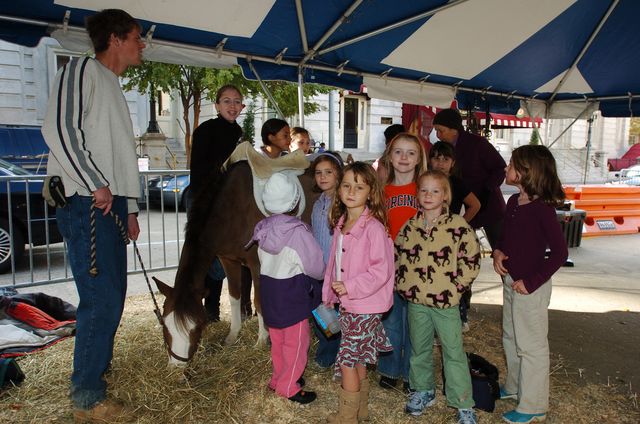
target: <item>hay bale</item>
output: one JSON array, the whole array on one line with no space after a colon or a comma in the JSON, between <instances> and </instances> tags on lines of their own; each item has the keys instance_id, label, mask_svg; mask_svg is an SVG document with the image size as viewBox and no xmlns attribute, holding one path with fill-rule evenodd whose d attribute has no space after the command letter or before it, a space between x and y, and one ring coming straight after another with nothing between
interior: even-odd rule
<instances>
[{"instance_id":1,"label":"hay bale","mask_svg":"<svg viewBox=\"0 0 640 424\"><path fill-rule=\"evenodd\" d=\"M325 415L335 410L338 402L338 384L332 381L332 372L308 367L305 376L308 389L318 392L318 400L306 406L299 405L277 396L266 387L271 371L269 349L256 349L254 345L257 338L257 319L245 322L237 343L231 347L222 345L230 326L227 321L209 325L203 334L201 346L186 371L167 369L167 357L160 329L152 312L152 304L148 296L128 297L121 326L116 339L112 368L106 377L109 388L109 396L120 400L134 409L138 423L311 423L324 422ZM0 422L25 423L72 422L71 403L68 397L74 339L68 339L43 351L21 358L19 362L27 377L21 386L5 390L0 396ZM560 423L640 423L640 413L634 393L602 385L586 384L563 367L562 358L552 358L550 421ZM466 350L479 353L497 365L503 374L505 367L501 347L500 323L479 319L465 335ZM372 384L370 406L373 424L405 422L409 419L403 411L406 399L401 391L382 390L377 384L377 375L373 372L369 374ZM419 421L434 423L452 422L456 411L447 407L439 385L437 403ZM496 412L491 414L480 411L478 415L482 423L499 423L501 413L513 408L514 402L498 402ZM436 368L440 367L439 354L436 354Z\"/></svg>"}]
</instances>

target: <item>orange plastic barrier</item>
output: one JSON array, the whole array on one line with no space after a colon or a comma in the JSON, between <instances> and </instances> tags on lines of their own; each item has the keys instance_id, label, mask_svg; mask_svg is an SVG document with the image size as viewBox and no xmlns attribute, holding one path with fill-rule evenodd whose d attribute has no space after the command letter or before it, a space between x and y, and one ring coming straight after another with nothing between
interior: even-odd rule
<instances>
[{"instance_id":1,"label":"orange plastic barrier","mask_svg":"<svg viewBox=\"0 0 640 424\"><path fill-rule=\"evenodd\" d=\"M580 186L564 186L567 199L575 202L575 208L585 210L587 214L583 228L583 237L594 236L628 234L633 234L640 231L640 187L619 185L615 186L603 185L584 185Z\"/></svg>"}]
</instances>

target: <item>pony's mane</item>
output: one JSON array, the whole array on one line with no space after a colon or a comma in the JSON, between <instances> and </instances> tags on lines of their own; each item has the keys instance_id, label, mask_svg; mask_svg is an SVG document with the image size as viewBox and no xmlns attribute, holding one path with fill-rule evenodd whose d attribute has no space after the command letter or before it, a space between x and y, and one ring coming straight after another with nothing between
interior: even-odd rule
<instances>
[{"instance_id":1,"label":"pony's mane","mask_svg":"<svg viewBox=\"0 0 640 424\"><path fill-rule=\"evenodd\" d=\"M210 174L198 192L193 193L192 202L188 215L188 220L185 226L185 242L193 237L197 238L198 234L200 234L205 225L214 201L221 189L222 182L226 176L238 163L234 163L224 172L219 168Z\"/></svg>"},{"instance_id":2,"label":"pony's mane","mask_svg":"<svg viewBox=\"0 0 640 424\"><path fill-rule=\"evenodd\" d=\"M191 319L198 323L204 323L206 319L204 311L199 301L194 303L194 299L202 299L204 292L204 277L197 282L191 275L198 264L199 256L202 252L201 237L217 198L228 175L239 163L235 163L225 171L219 170L211 173L199 191L193 194L193 200L188 215L188 219L185 229L185 246L189 246L180 262L174 288L175 303L174 307L178 324L184 326L187 319Z\"/></svg>"}]
</instances>

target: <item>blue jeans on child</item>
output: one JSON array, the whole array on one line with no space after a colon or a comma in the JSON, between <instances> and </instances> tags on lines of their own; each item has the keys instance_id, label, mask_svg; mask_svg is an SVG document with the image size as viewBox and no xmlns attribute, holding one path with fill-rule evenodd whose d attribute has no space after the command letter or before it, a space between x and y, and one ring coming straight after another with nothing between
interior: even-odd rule
<instances>
[{"instance_id":1,"label":"blue jeans on child","mask_svg":"<svg viewBox=\"0 0 640 424\"><path fill-rule=\"evenodd\" d=\"M94 277L89 274L91 245L90 236L90 211L93 197L75 195L67 199L68 203L65 207L57 210L56 214L58 227L65 240L70 264L79 296L79 304L77 310L75 343L71 384L71 397L75 408L89 409L106 398L106 383L102 377L112 360L114 337L123 312L127 286L127 268L126 247L113 217L109 215L103 217L102 210L96 210L96 253L98 274ZM127 226L127 199L120 196L114 196L112 209Z\"/></svg>"},{"instance_id":2,"label":"blue jeans on child","mask_svg":"<svg viewBox=\"0 0 640 424\"><path fill-rule=\"evenodd\" d=\"M318 339L318 344L315 356L315 361L318 366L322 368L330 368L335 362L339 348L341 339L341 335L340 333L332 335L331 337L327 337L321 329L316 320L312 318L313 323L312 327L315 334Z\"/></svg>"},{"instance_id":3,"label":"blue jeans on child","mask_svg":"<svg viewBox=\"0 0 640 424\"><path fill-rule=\"evenodd\" d=\"M393 307L387 314L383 315L382 324L393 348L393 352L380 354L377 368L380 375L396 379L402 379L407 383L409 380L409 363L411 355L411 344L408 329L408 315L407 302L394 291L394 298Z\"/></svg>"}]
</instances>

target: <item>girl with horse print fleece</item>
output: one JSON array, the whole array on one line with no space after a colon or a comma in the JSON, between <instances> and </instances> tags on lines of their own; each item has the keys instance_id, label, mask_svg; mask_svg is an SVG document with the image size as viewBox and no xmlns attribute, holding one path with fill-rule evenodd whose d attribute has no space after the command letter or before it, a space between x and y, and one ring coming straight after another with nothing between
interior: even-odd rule
<instances>
[{"instance_id":1,"label":"girl with horse print fleece","mask_svg":"<svg viewBox=\"0 0 640 424\"><path fill-rule=\"evenodd\" d=\"M442 346L447 400L448 405L458 409L458 422L464 424L476 424L471 381L466 355L463 348L462 327L458 306L461 294L465 292L480 272L480 249L475 233L462 217L449 211L448 205L451 200L451 190L448 177L440 171L428 171L419 178L417 195L420 209L400 230L396 239L396 289L408 302L408 320L412 351L410 360L409 381L412 390L405 408L406 413L418 416L435 403L435 382L433 370L433 350L434 332L438 334Z\"/></svg>"}]
</instances>

